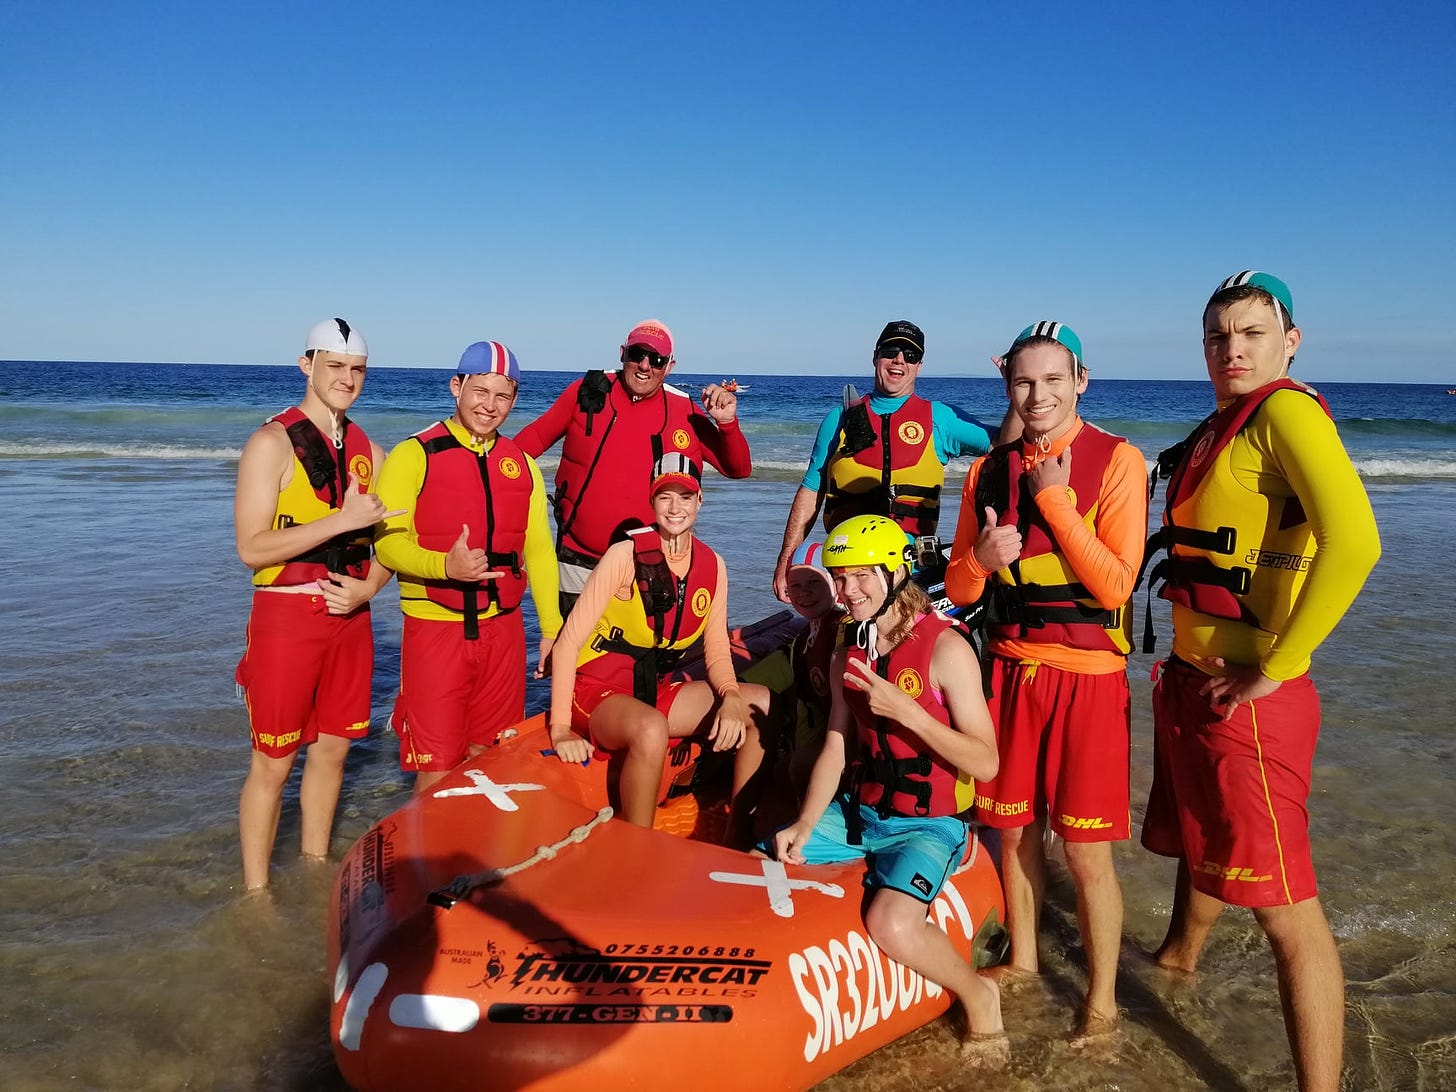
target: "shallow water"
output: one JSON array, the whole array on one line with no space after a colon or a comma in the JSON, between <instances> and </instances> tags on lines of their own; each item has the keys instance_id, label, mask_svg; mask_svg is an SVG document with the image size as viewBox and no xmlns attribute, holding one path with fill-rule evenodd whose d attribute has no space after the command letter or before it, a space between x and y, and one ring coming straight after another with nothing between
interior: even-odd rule
<instances>
[{"instance_id":1,"label":"shallow water","mask_svg":"<svg viewBox=\"0 0 1456 1092\"><path fill-rule=\"evenodd\" d=\"M232 462L224 456L159 457L0 457L0 496L12 525L0 598L0 738L10 775L0 785L0 1025L0 1089L329 1089L341 1086L329 1052L323 934L331 868L297 860L296 777L284 807L272 901L239 896L235 802L248 759L247 724L231 685L249 599L231 541ZM1311 805L1317 869L1348 977L1346 1088L1398 1090L1456 1088L1456 820L1452 592L1440 575L1456 567L1456 481L1371 482L1386 552L1361 599L1315 660L1326 711ZM1174 866L1127 843L1117 851L1128 911L1120 1001L1128 1014L1116 1049L1076 1055L1065 1044L1082 978L1071 891L1063 878L1052 884L1046 927L1044 981L1006 998L1006 1020L1016 1054L1010 1072L995 1076L958 1073L947 1028L935 1024L857 1064L822 1086L840 1092L898 1089L1258 1089L1293 1085L1270 955L1249 914L1231 910L1217 928L1197 982L1171 981L1138 957L1162 939ZM735 622L777 610L768 582L794 477L787 466L769 478L729 484L710 477L701 530L729 559ZM375 732L352 751L334 841L336 855L409 794L385 720L397 672L399 620L391 586L376 602ZM1132 659L1135 702L1133 792L1135 827L1149 780L1148 656ZM226 447L205 427L194 443Z\"/></svg>"}]
</instances>

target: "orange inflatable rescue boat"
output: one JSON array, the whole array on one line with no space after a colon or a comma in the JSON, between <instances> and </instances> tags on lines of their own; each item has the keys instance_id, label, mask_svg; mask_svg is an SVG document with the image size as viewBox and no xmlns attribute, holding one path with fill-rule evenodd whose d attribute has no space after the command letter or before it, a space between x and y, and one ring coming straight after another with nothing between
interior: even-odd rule
<instances>
[{"instance_id":1,"label":"orange inflatable rescue boat","mask_svg":"<svg viewBox=\"0 0 1456 1092\"><path fill-rule=\"evenodd\" d=\"M943 1013L951 1002L948 993L882 954L869 939L861 918L863 865L790 866L713 844L714 815L688 786L695 764L682 747L669 760L656 830L610 818L605 760L568 767L551 754L544 716L536 716L376 825L353 846L339 869L330 909L331 1038L341 1074L356 1089L593 1089L644 1087L803 1089ZM984 965L1003 936L1004 905L997 873L974 837L967 856L928 911L963 955Z\"/></svg>"}]
</instances>

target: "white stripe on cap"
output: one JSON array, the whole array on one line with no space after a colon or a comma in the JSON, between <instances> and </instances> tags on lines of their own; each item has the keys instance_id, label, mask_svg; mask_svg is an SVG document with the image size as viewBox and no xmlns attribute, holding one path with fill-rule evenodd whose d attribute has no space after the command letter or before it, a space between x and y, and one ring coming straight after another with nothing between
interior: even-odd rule
<instances>
[{"instance_id":1,"label":"white stripe on cap","mask_svg":"<svg viewBox=\"0 0 1456 1092\"><path fill-rule=\"evenodd\" d=\"M695 480L701 480L701 472L698 466L683 452L665 452L659 460L654 474L654 478L667 474L678 474L690 477Z\"/></svg>"},{"instance_id":2,"label":"white stripe on cap","mask_svg":"<svg viewBox=\"0 0 1456 1092\"><path fill-rule=\"evenodd\" d=\"M1245 286L1253 276L1260 272L1256 270L1244 270L1229 277L1220 284L1215 294L1222 291L1235 287Z\"/></svg>"},{"instance_id":3,"label":"white stripe on cap","mask_svg":"<svg viewBox=\"0 0 1456 1092\"><path fill-rule=\"evenodd\" d=\"M1060 341L1059 334L1062 328L1063 324L1056 321L1044 320L1037 323L1032 336L1039 336L1048 337Z\"/></svg>"}]
</instances>

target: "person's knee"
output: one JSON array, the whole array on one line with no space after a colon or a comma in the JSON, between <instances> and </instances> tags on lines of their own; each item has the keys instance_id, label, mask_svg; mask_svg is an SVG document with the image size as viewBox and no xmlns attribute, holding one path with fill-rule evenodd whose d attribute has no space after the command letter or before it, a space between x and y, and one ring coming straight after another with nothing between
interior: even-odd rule
<instances>
[{"instance_id":1,"label":"person's knee","mask_svg":"<svg viewBox=\"0 0 1456 1092\"><path fill-rule=\"evenodd\" d=\"M627 743L627 749L630 754L646 757L665 757L670 742L669 725L666 715L656 710L648 710L643 712L631 729Z\"/></svg>"},{"instance_id":2,"label":"person's knee","mask_svg":"<svg viewBox=\"0 0 1456 1092\"><path fill-rule=\"evenodd\" d=\"M350 741L347 737L320 735L317 740L308 746L306 764L311 765L335 766L342 768L350 747Z\"/></svg>"},{"instance_id":3,"label":"person's knee","mask_svg":"<svg viewBox=\"0 0 1456 1092\"><path fill-rule=\"evenodd\" d=\"M745 699L750 706L754 710L762 717L766 717L769 711L773 696L771 691L765 686L761 684L746 684L740 684Z\"/></svg>"},{"instance_id":4,"label":"person's knee","mask_svg":"<svg viewBox=\"0 0 1456 1092\"><path fill-rule=\"evenodd\" d=\"M912 947L915 935L924 924L923 916L919 917L905 911L905 906L901 901L875 897L866 911L865 924L870 937L879 948L893 959L903 963L902 956Z\"/></svg>"},{"instance_id":5,"label":"person's knee","mask_svg":"<svg viewBox=\"0 0 1456 1092\"><path fill-rule=\"evenodd\" d=\"M1318 899L1312 898L1298 903L1254 908L1253 915L1274 949L1277 956L1282 951L1291 951L1322 943L1333 944L1332 935Z\"/></svg>"},{"instance_id":6,"label":"person's knee","mask_svg":"<svg viewBox=\"0 0 1456 1092\"><path fill-rule=\"evenodd\" d=\"M1064 841L1063 846L1067 868L1077 886L1116 879L1111 842L1080 843Z\"/></svg>"},{"instance_id":7,"label":"person's knee","mask_svg":"<svg viewBox=\"0 0 1456 1092\"><path fill-rule=\"evenodd\" d=\"M247 780L247 786L256 790L267 791L277 796L281 796L296 758L296 752L282 757L268 756L254 750Z\"/></svg>"}]
</instances>

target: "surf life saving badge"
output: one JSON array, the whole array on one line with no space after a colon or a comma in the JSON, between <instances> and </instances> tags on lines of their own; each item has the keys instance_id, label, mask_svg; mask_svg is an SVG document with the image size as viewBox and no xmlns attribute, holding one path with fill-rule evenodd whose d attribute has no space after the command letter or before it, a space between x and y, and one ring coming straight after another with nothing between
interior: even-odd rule
<instances>
[{"instance_id":1,"label":"surf life saving badge","mask_svg":"<svg viewBox=\"0 0 1456 1092\"><path fill-rule=\"evenodd\" d=\"M675 447L679 450L686 450L690 444L690 437L686 430L681 429L677 429L673 434L672 440Z\"/></svg>"},{"instance_id":2,"label":"surf life saving badge","mask_svg":"<svg viewBox=\"0 0 1456 1092\"><path fill-rule=\"evenodd\" d=\"M361 454L356 456L350 461L349 470L357 478L361 491L366 491L372 477L372 462L369 457Z\"/></svg>"},{"instance_id":3,"label":"surf life saving badge","mask_svg":"<svg viewBox=\"0 0 1456 1092\"><path fill-rule=\"evenodd\" d=\"M908 446L918 446L925 440L925 434L923 428L917 421L906 421L899 426L898 433L900 440Z\"/></svg>"},{"instance_id":4,"label":"surf life saving badge","mask_svg":"<svg viewBox=\"0 0 1456 1092\"><path fill-rule=\"evenodd\" d=\"M706 588L699 588L695 593L691 602L691 608L695 616L701 618L707 614L711 604L711 594Z\"/></svg>"},{"instance_id":5,"label":"surf life saving badge","mask_svg":"<svg viewBox=\"0 0 1456 1092\"><path fill-rule=\"evenodd\" d=\"M518 478L521 473L521 467L513 458L507 457L503 457L499 464L499 468L503 476L513 480Z\"/></svg>"},{"instance_id":6,"label":"surf life saving badge","mask_svg":"<svg viewBox=\"0 0 1456 1092\"><path fill-rule=\"evenodd\" d=\"M896 686L910 697L917 699L923 692L923 680L917 671L912 668L905 668L896 676Z\"/></svg>"}]
</instances>

